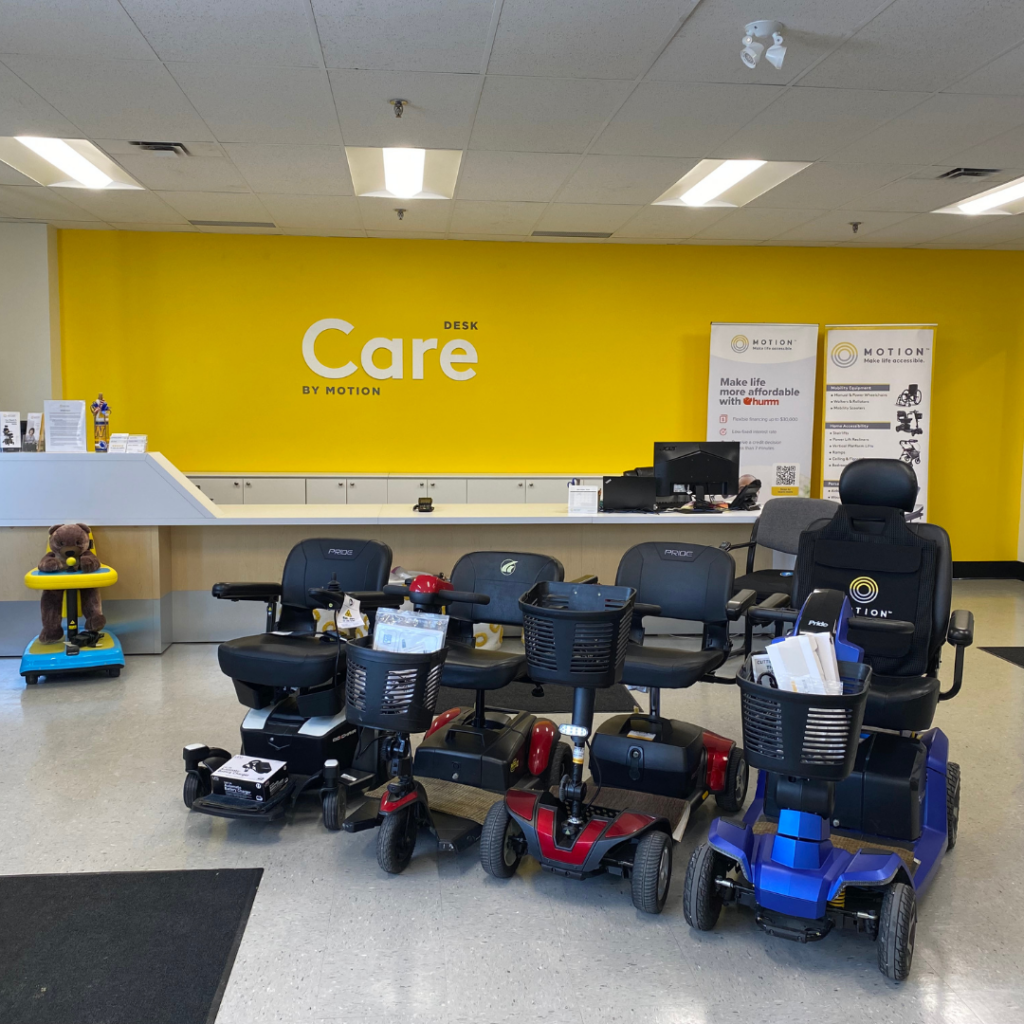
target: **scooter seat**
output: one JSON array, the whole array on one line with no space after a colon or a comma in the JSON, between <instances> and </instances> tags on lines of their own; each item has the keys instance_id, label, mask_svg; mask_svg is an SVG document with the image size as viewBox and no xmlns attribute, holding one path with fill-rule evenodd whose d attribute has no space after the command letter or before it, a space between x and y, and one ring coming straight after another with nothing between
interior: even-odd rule
<instances>
[{"instance_id":1,"label":"scooter seat","mask_svg":"<svg viewBox=\"0 0 1024 1024\"><path fill-rule=\"evenodd\" d=\"M441 685L472 690L488 690L500 688L525 674L526 668L526 654L497 650L486 650L452 645L448 650L442 673Z\"/></svg>"},{"instance_id":2,"label":"scooter seat","mask_svg":"<svg viewBox=\"0 0 1024 1024\"><path fill-rule=\"evenodd\" d=\"M863 725L894 730L922 730L930 728L939 697L940 682L937 678L928 676L899 677L873 674L867 700Z\"/></svg>"},{"instance_id":3,"label":"scooter seat","mask_svg":"<svg viewBox=\"0 0 1024 1024\"><path fill-rule=\"evenodd\" d=\"M705 674L712 671L725 661L725 653L717 650L688 651L680 649L630 643L627 647L622 679L623 684L630 686L640 686L673 689L690 687Z\"/></svg>"},{"instance_id":4,"label":"scooter seat","mask_svg":"<svg viewBox=\"0 0 1024 1024\"><path fill-rule=\"evenodd\" d=\"M338 644L322 641L313 634L286 636L265 633L224 642L218 647L218 658L221 670L230 677L257 686L300 688L313 687L333 679L339 656ZM344 649L341 653L341 666L344 671Z\"/></svg>"}]
</instances>

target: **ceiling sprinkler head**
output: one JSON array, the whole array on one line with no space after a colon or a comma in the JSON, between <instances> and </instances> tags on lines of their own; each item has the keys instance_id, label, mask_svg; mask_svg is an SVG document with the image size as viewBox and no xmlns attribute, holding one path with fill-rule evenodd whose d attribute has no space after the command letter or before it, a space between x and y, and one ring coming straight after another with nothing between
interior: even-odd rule
<instances>
[{"instance_id":1,"label":"ceiling sprinkler head","mask_svg":"<svg viewBox=\"0 0 1024 1024\"><path fill-rule=\"evenodd\" d=\"M409 101L404 99L392 99L388 102L393 106L396 119L397 118L402 118L406 105L408 105Z\"/></svg>"},{"instance_id":2,"label":"ceiling sprinkler head","mask_svg":"<svg viewBox=\"0 0 1024 1024\"><path fill-rule=\"evenodd\" d=\"M399 221L403 220L406 212L406 208L395 208L396 213Z\"/></svg>"},{"instance_id":3,"label":"ceiling sprinkler head","mask_svg":"<svg viewBox=\"0 0 1024 1024\"><path fill-rule=\"evenodd\" d=\"M852 229L853 234L856 235L862 223L861 221L856 221L854 222L849 222Z\"/></svg>"}]
</instances>

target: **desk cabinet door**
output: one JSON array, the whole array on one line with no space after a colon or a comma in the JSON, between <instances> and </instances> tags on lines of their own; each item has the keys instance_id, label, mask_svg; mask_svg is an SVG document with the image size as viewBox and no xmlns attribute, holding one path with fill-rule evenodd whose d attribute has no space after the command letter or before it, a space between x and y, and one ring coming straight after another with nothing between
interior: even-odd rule
<instances>
[{"instance_id":1,"label":"desk cabinet door","mask_svg":"<svg viewBox=\"0 0 1024 1024\"><path fill-rule=\"evenodd\" d=\"M525 480L521 479L501 478L469 478L467 492L467 499L470 504L479 503L525 503Z\"/></svg>"},{"instance_id":2,"label":"desk cabinet door","mask_svg":"<svg viewBox=\"0 0 1024 1024\"><path fill-rule=\"evenodd\" d=\"M466 503L467 497L467 480L463 478L440 478L429 480L427 494L436 504Z\"/></svg>"},{"instance_id":3,"label":"desk cabinet door","mask_svg":"<svg viewBox=\"0 0 1024 1024\"><path fill-rule=\"evenodd\" d=\"M411 505L416 503L420 497L428 494L427 482L426 478L403 477L390 477L387 481L387 503L392 504L406 504Z\"/></svg>"},{"instance_id":4,"label":"desk cabinet door","mask_svg":"<svg viewBox=\"0 0 1024 1024\"><path fill-rule=\"evenodd\" d=\"M348 479L348 504L372 504L379 505L388 503L388 479L384 477L362 477Z\"/></svg>"},{"instance_id":5,"label":"desk cabinet door","mask_svg":"<svg viewBox=\"0 0 1024 1024\"><path fill-rule=\"evenodd\" d=\"M248 478L244 480L243 495L243 504L273 504L290 505L306 503L306 483L304 478L263 477L265 478Z\"/></svg>"},{"instance_id":6,"label":"desk cabinet door","mask_svg":"<svg viewBox=\"0 0 1024 1024\"><path fill-rule=\"evenodd\" d=\"M226 478L206 477L193 479L198 488L211 500L217 504L222 505L243 503L243 480L239 478Z\"/></svg>"},{"instance_id":7,"label":"desk cabinet door","mask_svg":"<svg viewBox=\"0 0 1024 1024\"><path fill-rule=\"evenodd\" d=\"M526 503L557 503L566 504L568 499L568 485L570 478L543 478L527 479L526 484Z\"/></svg>"},{"instance_id":8,"label":"desk cabinet door","mask_svg":"<svg viewBox=\"0 0 1024 1024\"><path fill-rule=\"evenodd\" d=\"M322 477L306 478L306 504L347 504L347 488L348 482L346 478Z\"/></svg>"}]
</instances>

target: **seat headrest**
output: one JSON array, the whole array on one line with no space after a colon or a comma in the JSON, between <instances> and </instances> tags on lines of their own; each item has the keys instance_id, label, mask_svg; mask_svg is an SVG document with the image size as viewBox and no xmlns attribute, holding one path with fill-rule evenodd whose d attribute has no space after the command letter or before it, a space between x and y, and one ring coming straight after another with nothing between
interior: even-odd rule
<instances>
[{"instance_id":1,"label":"seat headrest","mask_svg":"<svg viewBox=\"0 0 1024 1024\"><path fill-rule=\"evenodd\" d=\"M840 500L844 504L893 507L906 512L913 512L919 488L915 472L907 463L895 459L868 458L852 461L842 472L839 483Z\"/></svg>"}]
</instances>

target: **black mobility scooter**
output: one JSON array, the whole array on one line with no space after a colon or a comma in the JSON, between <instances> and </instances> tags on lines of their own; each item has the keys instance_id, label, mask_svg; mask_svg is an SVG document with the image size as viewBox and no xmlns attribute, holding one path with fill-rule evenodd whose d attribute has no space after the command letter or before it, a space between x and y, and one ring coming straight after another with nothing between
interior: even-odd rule
<instances>
[{"instance_id":1,"label":"black mobility scooter","mask_svg":"<svg viewBox=\"0 0 1024 1024\"><path fill-rule=\"evenodd\" d=\"M728 621L737 619L756 598L754 590L733 595L734 561L726 552L704 546L649 542L630 549L621 559L614 587L536 587L523 598L526 645L532 679L575 686L573 724L559 727L574 743L572 774L562 779L558 794L511 792L488 813L480 846L483 868L496 877L510 877L527 851L545 868L577 879L608 871L631 878L633 905L649 914L662 911L670 884L673 841L681 838L692 810L713 793L723 810L738 811L746 795L748 771L743 752L732 740L660 714L660 690L686 688L701 680L717 681L712 674L730 655ZM615 716L593 731L594 690L620 680L650 690L650 712ZM703 623L702 649L691 651L643 644L643 616L660 614ZM593 797L587 802L588 783L583 780L584 747L589 738Z\"/></svg>"},{"instance_id":2,"label":"black mobility scooter","mask_svg":"<svg viewBox=\"0 0 1024 1024\"><path fill-rule=\"evenodd\" d=\"M378 859L383 870L397 874L409 864L420 825L426 825L435 836L440 850L459 851L479 839L485 809L507 790L539 792L559 783L571 756L568 745L559 742L556 724L523 711L487 706L487 694L526 676L526 654L513 650L485 651L474 646L473 625L480 620L509 626L523 625L519 597L538 581L561 580L565 572L559 561L545 555L509 552L473 552L462 557L454 567L448 589L434 590L388 586L386 593L409 598L420 611L446 609L450 618L443 660L368 650L367 643L352 647L347 680L349 719L371 728L391 731L386 745L394 778L377 805L368 799L362 811L354 813L344 826L349 832L379 826ZM431 720L439 685L475 693L474 706L451 708ZM421 696L411 682L403 692L401 672L409 657L422 659L407 662L411 680L415 672L437 673L436 685L426 685ZM409 734L426 731L413 759ZM437 780L426 786L420 780Z\"/></svg>"},{"instance_id":3,"label":"black mobility scooter","mask_svg":"<svg viewBox=\"0 0 1024 1024\"><path fill-rule=\"evenodd\" d=\"M687 922L701 930L713 928L725 901L752 907L758 923L771 934L803 942L821 939L836 925L856 928L877 939L879 968L895 982L909 974L916 932L917 899L958 837L960 767L948 758L948 738L931 724L938 701L955 697L961 686L965 648L973 641L973 615L965 610L950 612L952 567L949 538L941 526L903 521L916 505L917 481L912 469L897 460L868 459L849 464L839 482L842 505L832 520L802 534L797 562L796 610L751 611L772 621L796 619L798 632L831 632L835 638L845 695L833 696L785 692L740 677L745 744L752 764L761 769L755 798L742 823L719 819L712 824L708 843L694 851L686 878L684 909ZM952 685L942 693L937 673L944 641L957 648Z\"/></svg>"},{"instance_id":4,"label":"black mobility scooter","mask_svg":"<svg viewBox=\"0 0 1024 1024\"><path fill-rule=\"evenodd\" d=\"M250 758L286 761L288 781L267 800L258 801L212 792L212 774L233 756L228 751L196 743L184 747L186 770L183 799L191 810L228 818L274 818L283 813L289 800L324 780L325 762L331 762L322 796L324 824L333 831L341 827L347 795L359 795L387 779L378 733L360 730L345 718L343 684L347 643L336 634L317 633L313 608L337 609L346 594L357 600L371 619L379 607L401 605L401 599L381 592L389 577L392 553L388 545L368 540L305 539L288 554L281 583L217 583L212 596L223 600L267 602L267 632L222 643L217 651L221 670L232 679L239 702L249 708L241 727L241 753Z\"/></svg>"}]
</instances>

